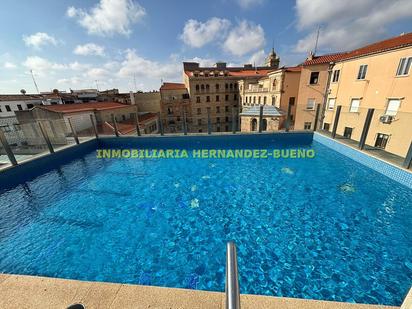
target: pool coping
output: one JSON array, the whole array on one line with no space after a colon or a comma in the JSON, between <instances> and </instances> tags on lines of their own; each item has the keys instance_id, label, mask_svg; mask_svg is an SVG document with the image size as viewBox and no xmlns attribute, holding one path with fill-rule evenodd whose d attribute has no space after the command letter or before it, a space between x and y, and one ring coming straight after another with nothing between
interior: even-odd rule
<instances>
[{"instance_id":1,"label":"pool coping","mask_svg":"<svg viewBox=\"0 0 412 309\"><path fill-rule=\"evenodd\" d=\"M350 145L346 144L317 132L314 132L313 136L313 140L320 143L325 146L369 168L411 189L412 189L412 170L406 169L384 160L369 153L360 150Z\"/></svg>"},{"instance_id":2,"label":"pool coping","mask_svg":"<svg viewBox=\"0 0 412 309\"><path fill-rule=\"evenodd\" d=\"M123 308L216 308L225 309L225 294L221 292L214 292L195 290L138 285L85 281L22 275L0 274L0 308L65 308L72 303L82 303L87 309L96 308L108 308L112 309ZM241 294L241 309L248 309L256 308L265 309L345 309L410 309L410 307L387 306L383 305L358 304L339 302L256 295Z\"/></svg>"}]
</instances>

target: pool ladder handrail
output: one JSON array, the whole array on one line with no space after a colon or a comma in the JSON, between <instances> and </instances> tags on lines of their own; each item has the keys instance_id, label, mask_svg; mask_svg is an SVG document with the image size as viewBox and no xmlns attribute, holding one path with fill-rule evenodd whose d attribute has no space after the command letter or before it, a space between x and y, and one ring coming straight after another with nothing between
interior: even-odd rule
<instances>
[{"instance_id":1,"label":"pool ladder handrail","mask_svg":"<svg viewBox=\"0 0 412 309\"><path fill-rule=\"evenodd\" d=\"M238 277L238 273L237 256L235 242L231 241L227 243L226 262L226 282L225 286L226 300L226 309L240 309L240 297Z\"/></svg>"}]
</instances>

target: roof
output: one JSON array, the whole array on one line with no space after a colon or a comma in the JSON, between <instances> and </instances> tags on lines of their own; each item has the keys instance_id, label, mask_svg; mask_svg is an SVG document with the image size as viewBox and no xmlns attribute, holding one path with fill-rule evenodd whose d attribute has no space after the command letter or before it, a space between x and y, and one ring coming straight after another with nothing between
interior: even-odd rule
<instances>
[{"instance_id":1,"label":"roof","mask_svg":"<svg viewBox=\"0 0 412 309\"><path fill-rule=\"evenodd\" d=\"M139 123L142 122L144 123L145 122L148 120L151 120L155 118L156 118L156 120L158 115L156 113L146 112L144 113L138 114L138 117Z\"/></svg>"},{"instance_id":2,"label":"roof","mask_svg":"<svg viewBox=\"0 0 412 309\"><path fill-rule=\"evenodd\" d=\"M74 113L92 111L101 111L128 107L132 106L115 102L94 102L92 103L80 103L70 104L48 105L37 106L34 108L39 108L47 110L52 112L63 113Z\"/></svg>"},{"instance_id":3,"label":"roof","mask_svg":"<svg viewBox=\"0 0 412 309\"><path fill-rule=\"evenodd\" d=\"M223 71L228 74L226 75L228 76L239 77L254 77L252 76L260 77L265 76L270 72L277 70L278 69L266 67L253 67L249 68L241 67L226 67L222 69L221 69L214 67L200 67L193 70L185 70L184 73L189 77L193 76L193 72L196 71ZM221 75L220 75L216 77L221 77Z\"/></svg>"},{"instance_id":4,"label":"roof","mask_svg":"<svg viewBox=\"0 0 412 309\"><path fill-rule=\"evenodd\" d=\"M182 90L186 89L186 88L185 84L181 83L176 83L164 82L160 88L160 90Z\"/></svg>"},{"instance_id":5,"label":"roof","mask_svg":"<svg viewBox=\"0 0 412 309\"><path fill-rule=\"evenodd\" d=\"M284 115L285 113L281 110L274 106L270 105L263 105L263 116L279 117ZM243 111L240 115L241 116L259 116L260 114L260 106L262 105L256 105L248 108Z\"/></svg>"},{"instance_id":6,"label":"roof","mask_svg":"<svg viewBox=\"0 0 412 309\"><path fill-rule=\"evenodd\" d=\"M379 53L401 48L409 46L412 46L412 32L408 33L397 36L381 41L373 43L357 49L351 51L324 55L320 56L316 56L311 60L306 60L302 65L307 65L322 64L352 59L355 58Z\"/></svg>"},{"instance_id":7,"label":"roof","mask_svg":"<svg viewBox=\"0 0 412 309\"><path fill-rule=\"evenodd\" d=\"M0 101L20 101L37 100L41 100L42 98L42 96L41 95L33 94L25 94L27 95L19 94L3 94L1 95L0 96Z\"/></svg>"}]
</instances>

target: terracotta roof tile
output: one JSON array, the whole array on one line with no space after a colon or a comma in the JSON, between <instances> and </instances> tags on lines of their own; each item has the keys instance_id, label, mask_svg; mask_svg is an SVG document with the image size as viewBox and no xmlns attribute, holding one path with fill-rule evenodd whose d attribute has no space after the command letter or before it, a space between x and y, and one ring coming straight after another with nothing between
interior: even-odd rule
<instances>
[{"instance_id":1,"label":"terracotta roof tile","mask_svg":"<svg viewBox=\"0 0 412 309\"><path fill-rule=\"evenodd\" d=\"M64 113L71 113L91 111L99 111L129 107L131 106L115 102L94 102L92 103L80 103L70 104L48 105L38 106L34 107L48 110L53 112Z\"/></svg>"},{"instance_id":2,"label":"terracotta roof tile","mask_svg":"<svg viewBox=\"0 0 412 309\"><path fill-rule=\"evenodd\" d=\"M160 88L160 90L181 90L186 89L186 88L185 84L181 83L174 83L164 82Z\"/></svg>"},{"instance_id":3,"label":"terracotta roof tile","mask_svg":"<svg viewBox=\"0 0 412 309\"><path fill-rule=\"evenodd\" d=\"M307 65L322 64L350 59L373 54L410 46L412 46L412 32L411 32L381 41L373 43L357 49L351 51L339 53L316 56L311 60L307 60L302 64L305 66Z\"/></svg>"}]
</instances>

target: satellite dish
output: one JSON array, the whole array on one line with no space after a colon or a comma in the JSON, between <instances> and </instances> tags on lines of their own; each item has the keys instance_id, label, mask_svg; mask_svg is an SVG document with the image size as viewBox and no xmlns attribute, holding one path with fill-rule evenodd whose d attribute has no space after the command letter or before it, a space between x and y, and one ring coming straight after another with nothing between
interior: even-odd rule
<instances>
[{"instance_id":1,"label":"satellite dish","mask_svg":"<svg viewBox=\"0 0 412 309\"><path fill-rule=\"evenodd\" d=\"M26 94L26 90L25 89L21 89L20 92L21 94L25 95Z\"/></svg>"}]
</instances>

